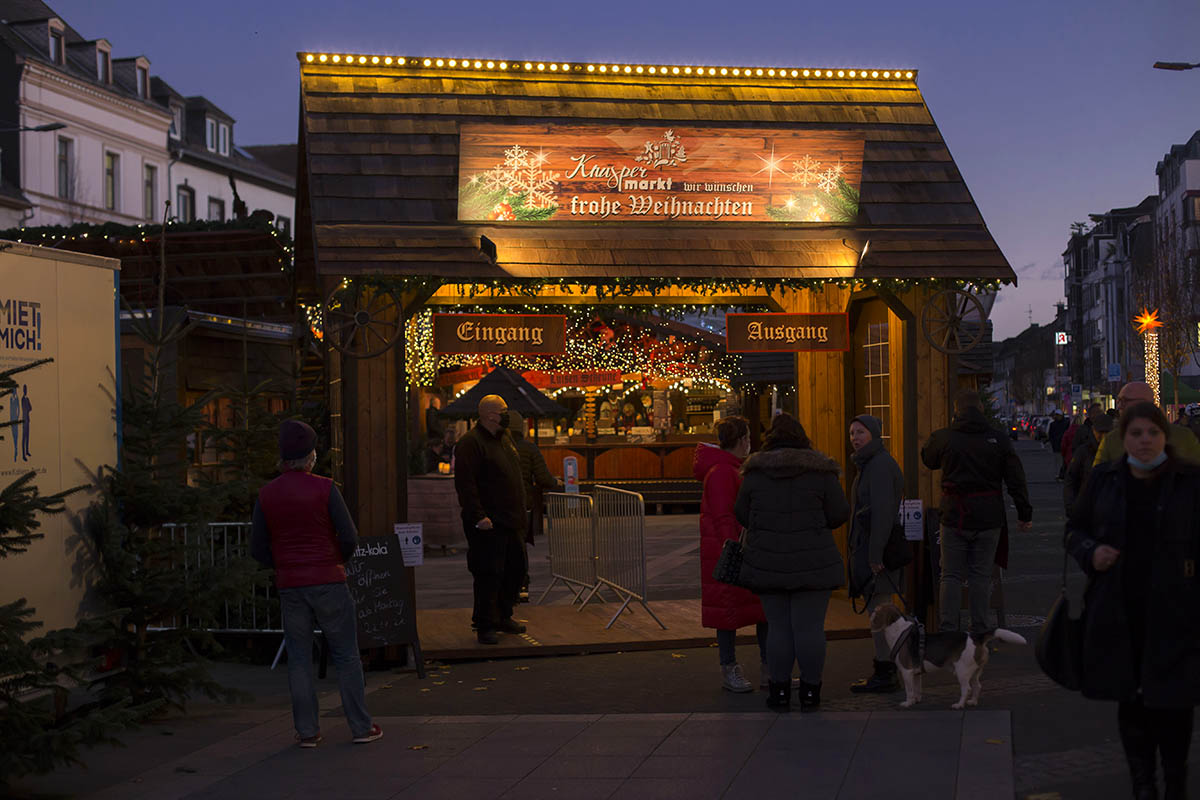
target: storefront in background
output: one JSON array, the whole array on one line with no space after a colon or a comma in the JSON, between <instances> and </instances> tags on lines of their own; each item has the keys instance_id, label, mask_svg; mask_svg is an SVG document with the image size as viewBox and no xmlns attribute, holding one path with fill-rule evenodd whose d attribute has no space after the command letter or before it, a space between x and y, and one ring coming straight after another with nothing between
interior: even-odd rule
<instances>
[{"instance_id":1,"label":"storefront in background","mask_svg":"<svg viewBox=\"0 0 1200 800\"><path fill-rule=\"evenodd\" d=\"M592 406L580 425L554 422L552 451L576 451L620 477L663 466L662 446L679 444L671 472L683 472L696 438L711 440L711 420L736 406L761 428L778 407L796 412L816 446L848 466L847 424L859 412L880 416L890 448L904 467L909 496L936 504L939 488L917 459L919 442L948 421L951 394L959 387L956 359L976 346L985 327L986 291L1016 277L986 227L919 91L913 71L479 60L301 52L302 162L298 201L297 267L311 316L331 347L331 398L345 487L365 533L382 534L408 513L404 469L427 392L456 371L498 362L543 379L556 399ZM493 331L474 360L434 351L423 328L441 315L491 314ZM587 336L566 336L561 353L498 352L504 345L529 346L531 333L519 333L524 315L561 315L565 330L617 340L624 325L634 336L609 354L596 347L573 351ZM676 338L697 350L681 352L676 363L701 374L655 374L654 348L670 341L663 325L689 316L721 319L708 348L720 358L700 360L706 336ZM608 373L598 384L553 385L563 373Z\"/></svg>"}]
</instances>

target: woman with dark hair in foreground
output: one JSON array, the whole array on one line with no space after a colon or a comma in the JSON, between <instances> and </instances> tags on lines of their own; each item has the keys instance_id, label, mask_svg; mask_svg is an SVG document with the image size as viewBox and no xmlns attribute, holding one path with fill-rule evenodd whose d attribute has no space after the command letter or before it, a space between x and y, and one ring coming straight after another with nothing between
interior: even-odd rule
<instances>
[{"instance_id":1,"label":"woman with dark hair in foreground","mask_svg":"<svg viewBox=\"0 0 1200 800\"><path fill-rule=\"evenodd\" d=\"M1150 402L1141 402L1125 410L1118 429L1126 455L1094 467L1078 501L1069 509L1067 547L1089 578L1085 596L1082 694L1091 699L1118 701L1118 727L1132 778L1134 798L1157 799L1156 762L1161 755L1167 800L1186 799L1186 771L1195 707L1200 701L1200 580L1196 575L1196 562L1200 555L1200 468L1179 460L1166 444L1170 425L1161 411Z\"/></svg>"}]
</instances>

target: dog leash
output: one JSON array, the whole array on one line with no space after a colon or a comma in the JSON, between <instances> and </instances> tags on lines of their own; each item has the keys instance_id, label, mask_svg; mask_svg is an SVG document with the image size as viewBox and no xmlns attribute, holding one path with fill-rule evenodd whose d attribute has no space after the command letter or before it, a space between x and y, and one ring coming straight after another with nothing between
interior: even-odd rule
<instances>
[{"instance_id":1,"label":"dog leash","mask_svg":"<svg viewBox=\"0 0 1200 800\"><path fill-rule=\"evenodd\" d=\"M910 639L916 630L917 637L915 654L916 658L916 668L918 672L924 673L924 661L926 650L926 640L927 636L925 627L917 617L912 614L902 594L892 579L889 571L884 570L887 579L892 588L895 595L899 597L904 611L902 618L910 622L910 626L894 645L890 654L890 660L894 663L897 655Z\"/></svg>"}]
</instances>

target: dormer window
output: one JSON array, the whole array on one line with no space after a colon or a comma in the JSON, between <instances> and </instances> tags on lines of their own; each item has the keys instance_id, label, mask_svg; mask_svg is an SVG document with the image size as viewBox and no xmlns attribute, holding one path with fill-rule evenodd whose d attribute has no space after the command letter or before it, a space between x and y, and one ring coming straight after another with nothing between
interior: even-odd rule
<instances>
[{"instance_id":1,"label":"dormer window","mask_svg":"<svg viewBox=\"0 0 1200 800\"><path fill-rule=\"evenodd\" d=\"M50 60L57 65L61 65L65 62L64 39L63 32L51 30L49 37L49 50Z\"/></svg>"},{"instance_id":2,"label":"dormer window","mask_svg":"<svg viewBox=\"0 0 1200 800\"><path fill-rule=\"evenodd\" d=\"M49 54L51 62L56 65L65 65L65 27L61 20L52 17L48 22L49 38Z\"/></svg>"},{"instance_id":3,"label":"dormer window","mask_svg":"<svg viewBox=\"0 0 1200 800\"><path fill-rule=\"evenodd\" d=\"M148 69L140 65L136 67L136 75L137 93L140 98L144 99L148 97L149 80Z\"/></svg>"},{"instance_id":4,"label":"dormer window","mask_svg":"<svg viewBox=\"0 0 1200 800\"><path fill-rule=\"evenodd\" d=\"M206 132L206 149L212 152L216 152L217 148L217 125L216 121L210 118L206 118L206 124L205 128Z\"/></svg>"},{"instance_id":5,"label":"dormer window","mask_svg":"<svg viewBox=\"0 0 1200 800\"><path fill-rule=\"evenodd\" d=\"M105 84L111 84L112 80L111 57L110 51L98 45L96 51L97 75L97 80Z\"/></svg>"},{"instance_id":6,"label":"dormer window","mask_svg":"<svg viewBox=\"0 0 1200 800\"><path fill-rule=\"evenodd\" d=\"M221 123L218 126L218 146L217 151L224 156L229 156L229 149L230 129L227 124Z\"/></svg>"}]
</instances>

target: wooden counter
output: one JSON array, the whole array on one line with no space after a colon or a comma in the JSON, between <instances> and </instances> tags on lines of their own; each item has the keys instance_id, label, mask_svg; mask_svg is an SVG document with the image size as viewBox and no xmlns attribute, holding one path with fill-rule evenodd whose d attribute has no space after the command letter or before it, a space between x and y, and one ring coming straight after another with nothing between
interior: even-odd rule
<instances>
[{"instance_id":1,"label":"wooden counter","mask_svg":"<svg viewBox=\"0 0 1200 800\"><path fill-rule=\"evenodd\" d=\"M424 524L424 543L427 548L467 547L462 525L460 509L452 475L431 474L422 476L409 476L408 481L408 522Z\"/></svg>"},{"instance_id":2,"label":"wooden counter","mask_svg":"<svg viewBox=\"0 0 1200 800\"><path fill-rule=\"evenodd\" d=\"M692 468L695 449L699 443L712 440L705 437L688 437L658 442L633 443L618 441L588 443L581 441L563 445L541 444L540 449L553 475L562 479L564 457L573 456L578 460L580 485L585 489L598 483L642 492L647 503L698 503L702 485L694 478Z\"/></svg>"}]
</instances>

